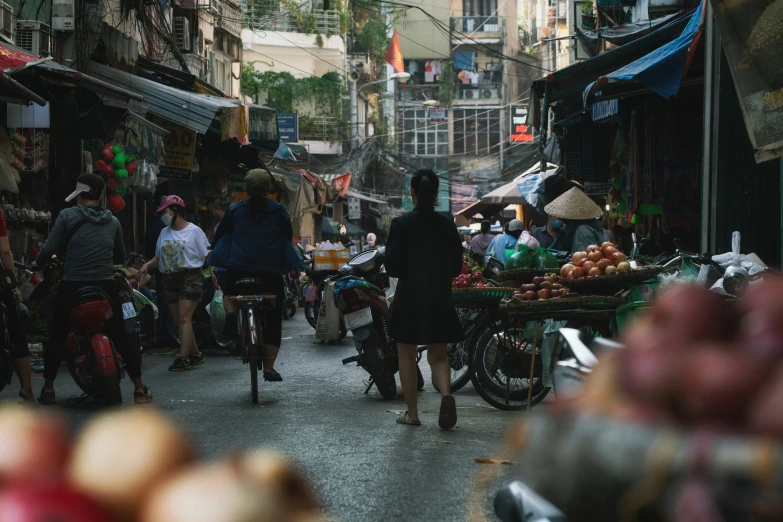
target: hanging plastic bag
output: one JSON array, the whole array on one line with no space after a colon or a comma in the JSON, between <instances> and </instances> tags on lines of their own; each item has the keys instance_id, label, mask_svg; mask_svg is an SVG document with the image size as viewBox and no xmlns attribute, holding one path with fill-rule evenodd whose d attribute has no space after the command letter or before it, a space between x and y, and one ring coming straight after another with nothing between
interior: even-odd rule
<instances>
[{"instance_id":1,"label":"hanging plastic bag","mask_svg":"<svg viewBox=\"0 0 783 522\"><path fill-rule=\"evenodd\" d=\"M208 305L207 310L210 316L211 325L216 339L222 346L225 342L224 335L224 327L226 314L223 304L223 294L221 290L217 289L214 294L212 302Z\"/></svg>"},{"instance_id":2,"label":"hanging plastic bag","mask_svg":"<svg viewBox=\"0 0 783 522\"><path fill-rule=\"evenodd\" d=\"M518 241L518 244L523 244L534 250L540 247L538 240L533 237L528 231L523 231Z\"/></svg>"},{"instance_id":3,"label":"hanging plastic bag","mask_svg":"<svg viewBox=\"0 0 783 522\"><path fill-rule=\"evenodd\" d=\"M536 253L533 262L533 268L540 269L555 269L559 271L560 265L555 255L547 249L546 249L540 247L535 250Z\"/></svg>"},{"instance_id":4,"label":"hanging plastic bag","mask_svg":"<svg viewBox=\"0 0 783 522\"><path fill-rule=\"evenodd\" d=\"M741 235L739 231L735 231L732 235L732 250L730 253L726 253L713 256L712 260L717 263L724 269L741 260L740 247Z\"/></svg>"}]
</instances>

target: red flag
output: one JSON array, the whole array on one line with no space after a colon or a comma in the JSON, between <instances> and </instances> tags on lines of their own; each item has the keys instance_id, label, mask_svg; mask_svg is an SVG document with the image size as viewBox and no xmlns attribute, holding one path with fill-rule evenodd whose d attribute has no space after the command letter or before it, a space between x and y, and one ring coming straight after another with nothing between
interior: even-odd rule
<instances>
[{"instance_id":1,"label":"red flag","mask_svg":"<svg viewBox=\"0 0 783 522\"><path fill-rule=\"evenodd\" d=\"M398 34L396 30L395 30L387 48L385 56L386 62L390 64L397 73L401 73L404 72L404 67L402 54Z\"/></svg>"}]
</instances>

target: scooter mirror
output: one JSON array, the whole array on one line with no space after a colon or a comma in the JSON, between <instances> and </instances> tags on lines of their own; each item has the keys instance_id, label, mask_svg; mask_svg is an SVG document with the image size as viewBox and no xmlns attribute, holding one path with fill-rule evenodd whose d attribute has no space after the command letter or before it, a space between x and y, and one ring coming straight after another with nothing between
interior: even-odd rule
<instances>
[{"instance_id":1,"label":"scooter mirror","mask_svg":"<svg viewBox=\"0 0 783 522\"><path fill-rule=\"evenodd\" d=\"M494 505L495 513L502 522L524 522L526 519L523 499L524 495L519 481L515 481L510 484L499 492L495 498Z\"/></svg>"}]
</instances>

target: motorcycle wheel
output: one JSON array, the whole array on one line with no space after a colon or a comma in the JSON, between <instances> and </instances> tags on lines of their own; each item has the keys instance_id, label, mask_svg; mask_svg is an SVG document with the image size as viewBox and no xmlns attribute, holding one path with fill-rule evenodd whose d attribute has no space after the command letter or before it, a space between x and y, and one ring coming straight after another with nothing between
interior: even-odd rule
<instances>
[{"instance_id":1,"label":"motorcycle wheel","mask_svg":"<svg viewBox=\"0 0 783 522\"><path fill-rule=\"evenodd\" d=\"M287 304L289 318L293 318L296 315L297 309L295 302L292 302Z\"/></svg>"},{"instance_id":2,"label":"motorcycle wheel","mask_svg":"<svg viewBox=\"0 0 783 522\"><path fill-rule=\"evenodd\" d=\"M447 344L447 355L449 363L451 380L450 381L450 392L453 393L464 387L471 380L471 375L469 361L469 340L468 339L458 344ZM434 376L431 380L433 387L440 392Z\"/></svg>"},{"instance_id":3,"label":"motorcycle wheel","mask_svg":"<svg viewBox=\"0 0 783 522\"><path fill-rule=\"evenodd\" d=\"M306 301L305 303L304 310L305 316L307 320L311 327L315 329L317 325L318 301L314 302Z\"/></svg>"},{"instance_id":4,"label":"motorcycle wheel","mask_svg":"<svg viewBox=\"0 0 783 522\"><path fill-rule=\"evenodd\" d=\"M389 400L396 398L397 393L395 376L393 372L388 371L380 353L382 344L374 331L369 338L363 342L356 341L360 347L362 366L366 369L373 379L376 387L384 399Z\"/></svg>"},{"instance_id":5,"label":"motorcycle wheel","mask_svg":"<svg viewBox=\"0 0 783 522\"><path fill-rule=\"evenodd\" d=\"M120 383L120 377L118 372L108 376L96 376L96 385L99 397L103 402L105 406L118 406L122 404L122 395Z\"/></svg>"},{"instance_id":6,"label":"motorcycle wheel","mask_svg":"<svg viewBox=\"0 0 783 522\"><path fill-rule=\"evenodd\" d=\"M518 318L507 317L489 321L483 329L476 333L477 339L473 352L471 380L476 390L486 402L496 408L504 410L527 410L530 384L530 366L532 355L532 350L536 349L536 356L532 386L531 406L539 404L552 389L543 385L543 365L540 342L535 345L524 337L526 321Z\"/></svg>"},{"instance_id":7,"label":"motorcycle wheel","mask_svg":"<svg viewBox=\"0 0 783 522\"><path fill-rule=\"evenodd\" d=\"M249 348L249 364L251 376L251 400L253 404L258 404L258 369L259 365L258 354L258 347L252 344Z\"/></svg>"}]
</instances>

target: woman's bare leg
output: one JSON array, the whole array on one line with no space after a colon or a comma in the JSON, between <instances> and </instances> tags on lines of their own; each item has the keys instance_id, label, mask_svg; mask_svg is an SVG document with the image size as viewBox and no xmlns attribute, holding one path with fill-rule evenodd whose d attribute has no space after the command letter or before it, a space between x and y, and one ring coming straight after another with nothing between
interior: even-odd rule
<instances>
[{"instance_id":1,"label":"woman's bare leg","mask_svg":"<svg viewBox=\"0 0 783 522\"><path fill-rule=\"evenodd\" d=\"M180 338L180 357L183 359L188 359L190 355L196 355L200 353L197 344L193 330L192 323L192 317L198 302L187 300L180 300L178 304L179 313L177 317L178 326Z\"/></svg>"},{"instance_id":2,"label":"woman's bare leg","mask_svg":"<svg viewBox=\"0 0 783 522\"><path fill-rule=\"evenodd\" d=\"M450 395L450 368L447 355L447 348L446 344L432 344L428 345L427 356L433 377L442 395Z\"/></svg>"},{"instance_id":3,"label":"woman's bare leg","mask_svg":"<svg viewBox=\"0 0 783 522\"><path fill-rule=\"evenodd\" d=\"M406 402L408 414L411 420L415 421L419 421L417 402L418 383L417 372L417 359L418 355L417 346L408 344L397 343L400 380Z\"/></svg>"}]
</instances>

